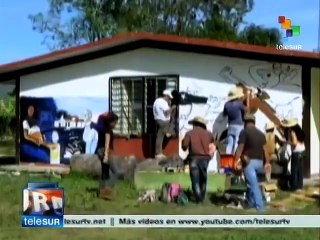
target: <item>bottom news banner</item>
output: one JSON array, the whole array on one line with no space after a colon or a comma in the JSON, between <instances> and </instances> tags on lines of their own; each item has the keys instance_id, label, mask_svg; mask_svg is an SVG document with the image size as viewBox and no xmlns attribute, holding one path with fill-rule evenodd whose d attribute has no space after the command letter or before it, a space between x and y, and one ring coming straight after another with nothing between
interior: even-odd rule
<instances>
[{"instance_id":1,"label":"bottom news banner","mask_svg":"<svg viewBox=\"0 0 320 240\"><path fill-rule=\"evenodd\" d=\"M220 227L227 228L320 228L320 215L244 215L231 216L219 215L196 215L192 216L178 215L76 215L52 216L36 216L22 216L22 226L25 227L71 228L222 228Z\"/></svg>"}]
</instances>

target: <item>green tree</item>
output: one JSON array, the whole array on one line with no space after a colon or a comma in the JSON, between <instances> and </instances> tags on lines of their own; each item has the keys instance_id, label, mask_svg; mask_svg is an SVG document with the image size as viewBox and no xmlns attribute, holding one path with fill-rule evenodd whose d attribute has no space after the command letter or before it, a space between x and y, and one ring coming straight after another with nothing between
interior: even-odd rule
<instances>
[{"instance_id":1,"label":"green tree","mask_svg":"<svg viewBox=\"0 0 320 240\"><path fill-rule=\"evenodd\" d=\"M277 39L279 31L277 32L262 28L249 28L239 34L239 28L246 14L252 10L254 6L254 0L191 0L187 1L183 0L48 0L49 4L49 9L45 12L38 13L28 16L32 22L33 29L45 35L44 42L52 49L69 47L89 42L93 42L116 34L122 32L147 32L171 34L182 36L202 37L220 40L228 40L252 43L252 37L250 37L255 30L258 35L253 43L261 45L268 45L274 42L273 39Z\"/></svg>"},{"instance_id":2,"label":"green tree","mask_svg":"<svg viewBox=\"0 0 320 240\"><path fill-rule=\"evenodd\" d=\"M275 46L275 45L280 43L281 41L281 35L278 29L274 28L268 29L263 28L263 27L252 24L244 28L244 30L240 32L239 36L239 40L242 42L255 45Z\"/></svg>"},{"instance_id":3,"label":"green tree","mask_svg":"<svg viewBox=\"0 0 320 240\"><path fill-rule=\"evenodd\" d=\"M16 101L15 90L10 93L8 93L8 97L0 99L0 127L1 125L0 132L0 137L9 135L13 135L15 131L15 123L14 125L16 118Z\"/></svg>"}]
</instances>

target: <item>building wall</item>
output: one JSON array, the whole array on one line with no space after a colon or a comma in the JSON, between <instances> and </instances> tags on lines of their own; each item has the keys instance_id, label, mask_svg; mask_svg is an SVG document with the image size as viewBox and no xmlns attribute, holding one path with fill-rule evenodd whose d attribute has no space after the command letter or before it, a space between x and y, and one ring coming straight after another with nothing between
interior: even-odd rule
<instances>
[{"instance_id":1,"label":"building wall","mask_svg":"<svg viewBox=\"0 0 320 240\"><path fill-rule=\"evenodd\" d=\"M204 116L208 121L208 128L213 129L219 135L225 127L225 122L220 120L219 115L222 111L228 91L235 83L243 82L249 85L264 88L271 97L269 104L274 107L279 117L298 117L301 121L302 115L301 72L301 66L292 65L215 56L150 49L137 50L60 68L21 77L21 118L25 117L27 107L40 101L42 109L48 109L42 112L42 117L45 128L50 125L47 130L49 139L56 117L47 112L56 112L60 109L68 111L70 115L83 116L87 108L93 113L91 121L95 121L100 113L108 110L108 77L123 76L131 76L161 74L180 74L179 90L190 94L207 98L206 103L192 103L180 106L179 115L179 134L180 140L189 128L188 121L196 115ZM263 129L268 120L260 111L256 114L258 127ZM61 156L69 157L78 150L66 152L65 146L60 146ZM80 124L78 134L82 135L84 130L84 124ZM179 151L180 156L185 157L186 153ZM69 140L73 136L65 136ZM60 122L55 122L57 128ZM89 154L90 149L86 149ZM85 147L81 149L82 153Z\"/></svg>"},{"instance_id":2,"label":"building wall","mask_svg":"<svg viewBox=\"0 0 320 240\"><path fill-rule=\"evenodd\" d=\"M320 76L320 69L318 68L312 68L311 71L311 97L310 126L310 130L311 134L310 138L311 146L311 174L318 174L320 171L320 165L319 167L320 159L319 160L320 152L320 99L320 80L319 82Z\"/></svg>"}]
</instances>

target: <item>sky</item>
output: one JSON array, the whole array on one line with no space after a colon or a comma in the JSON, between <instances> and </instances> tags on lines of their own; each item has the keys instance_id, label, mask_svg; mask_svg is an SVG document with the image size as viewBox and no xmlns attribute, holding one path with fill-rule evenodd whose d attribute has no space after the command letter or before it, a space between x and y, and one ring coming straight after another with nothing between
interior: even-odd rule
<instances>
[{"instance_id":1,"label":"sky","mask_svg":"<svg viewBox=\"0 0 320 240\"><path fill-rule=\"evenodd\" d=\"M28 14L34 14L46 10L48 5L46 0L0 0L0 27L1 31L0 44L0 65L48 53L49 49L42 43L44 36L32 30L32 26L31 22L28 18ZM291 38L287 44L298 45L302 45L302 51L311 51L320 47L319 42L320 37L319 28L319 0L255 0L255 5L253 10L245 16L245 21L249 23L254 23L266 27L273 27L280 28L278 21L278 16L284 16L290 19L293 25L300 25L300 36L295 36Z\"/></svg>"}]
</instances>

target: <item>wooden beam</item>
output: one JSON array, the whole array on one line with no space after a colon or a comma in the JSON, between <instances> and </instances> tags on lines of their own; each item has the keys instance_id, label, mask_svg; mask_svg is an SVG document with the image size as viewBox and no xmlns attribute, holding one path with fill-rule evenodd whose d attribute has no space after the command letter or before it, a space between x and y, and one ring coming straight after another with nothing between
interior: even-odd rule
<instances>
[{"instance_id":1,"label":"wooden beam","mask_svg":"<svg viewBox=\"0 0 320 240\"><path fill-rule=\"evenodd\" d=\"M252 108L256 108L260 110L265 116L277 126L280 126L280 119L276 116L276 112L274 110L269 104L264 101L259 99L260 98L256 98L251 100L251 106Z\"/></svg>"},{"instance_id":2,"label":"wooden beam","mask_svg":"<svg viewBox=\"0 0 320 240\"><path fill-rule=\"evenodd\" d=\"M256 96L253 96L252 91L249 87L243 84L241 84L237 85L243 88L243 92L245 96L246 101L246 105L249 112L251 112L256 109L258 109L271 121L277 126L281 125L280 124L280 120L276 115L276 111L265 101L258 98L260 97Z\"/></svg>"}]
</instances>

